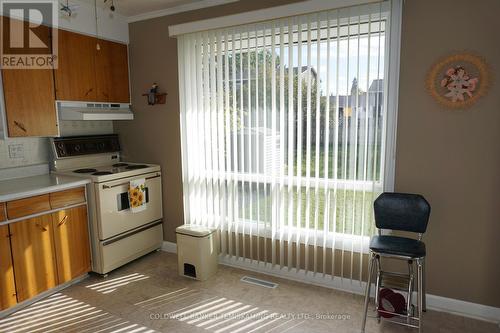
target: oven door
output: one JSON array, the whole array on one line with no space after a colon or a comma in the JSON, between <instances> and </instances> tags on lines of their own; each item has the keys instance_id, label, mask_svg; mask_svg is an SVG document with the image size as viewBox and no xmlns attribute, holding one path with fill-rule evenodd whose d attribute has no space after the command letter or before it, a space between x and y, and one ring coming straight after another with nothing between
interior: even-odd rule
<instances>
[{"instance_id":1,"label":"oven door","mask_svg":"<svg viewBox=\"0 0 500 333\"><path fill-rule=\"evenodd\" d=\"M133 177L129 177L102 183L95 184L97 221L99 236L99 240L104 240L148 223L162 218L162 204L161 175L159 171L147 174ZM146 196L146 209L142 211L133 213L129 208L128 195L129 183L131 180L145 178Z\"/></svg>"}]
</instances>

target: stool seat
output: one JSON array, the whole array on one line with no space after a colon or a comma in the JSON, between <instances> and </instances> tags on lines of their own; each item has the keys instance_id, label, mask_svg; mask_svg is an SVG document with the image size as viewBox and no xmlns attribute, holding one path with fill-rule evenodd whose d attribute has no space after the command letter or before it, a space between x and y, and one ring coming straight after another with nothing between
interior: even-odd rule
<instances>
[{"instance_id":1,"label":"stool seat","mask_svg":"<svg viewBox=\"0 0 500 333\"><path fill-rule=\"evenodd\" d=\"M425 243L421 241L414 239L403 237L383 235L373 236L371 239L369 248L373 251L382 254L388 254L392 255L409 257L414 258L421 258L426 256L426 250Z\"/></svg>"}]
</instances>

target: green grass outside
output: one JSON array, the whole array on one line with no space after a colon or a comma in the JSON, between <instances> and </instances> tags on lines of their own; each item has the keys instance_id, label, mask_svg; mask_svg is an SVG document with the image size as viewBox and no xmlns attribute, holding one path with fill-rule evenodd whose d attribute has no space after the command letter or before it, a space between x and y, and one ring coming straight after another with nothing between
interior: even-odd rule
<instances>
[{"instance_id":1,"label":"green grass outside","mask_svg":"<svg viewBox=\"0 0 500 333\"><path fill-rule=\"evenodd\" d=\"M299 226L305 229L309 221L309 229L323 231L324 225L328 223L327 230L341 233L371 236L375 230L373 215L373 202L378 194L371 191L366 191L347 189L341 185L336 189L319 189L315 192L315 182L311 181L308 193L304 180L300 192L295 185L289 192L287 187L276 192L283 192L282 198L276 198L277 211L283 211L284 215L282 219L285 226L297 227L297 214L300 209ZM238 186L239 198L239 217L244 220L260 221L270 224L272 209L271 184L245 183L245 189L241 182ZM337 179L345 178L371 181L374 172L378 176L380 172L379 162L375 169L371 162L367 168L366 179L363 168L364 163L360 154L364 152L364 145L358 145L357 166L357 172L343 173L346 151L347 153L347 170L351 169L352 160L350 160L351 149L350 144L347 148L339 142L336 161L338 169ZM319 167L319 177L324 178L325 155L324 144L320 148L320 155L318 159ZM328 172L329 178L333 178L334 166L332 157L334 153L334 145L330 143L329 150ZM316 155L314 144L310 154L310 177L315 177L316 163L315 155ZM306 177L306 151L302 150L301 169L302 176ZM297 159L294 155L293 174L297 176ZM371 146L367 148L372 152L377 151L378 157L381 151ZM288 166L285 166L285 175L288 175ZM308 196L311 204L307 207ZM325 220L325 216L329 212L329 217ZM275 185L279 187L279 179ZM291 212L288 211L291 205ZM286 154L285 159L289 158Z\"/></svg>"},{"instance_id":2,"label":"green grass outside","mask_svg":"<svg viewBox=\"0 0 500 333\"><path fill-rule=\"evenodd\" d=\"M328 162L328 174L329 178L333 178L334 172L334 163L337 162L337 178L343 178L344 176L343 170L346 157L347 157L347 169L349 170L353 169L350 163L352 163L350 158L353 153L350 146L346 147L339 143L337 153L337 160L333 159L334 149L334 145L330 144L328 153L329 157ZM352 172L347 172L347 178L362 180L364 176L363 164L364 152L364 145L359 143L358 150L356 168L357 168L356 173ZM325 171L326 156L324 146L322 145L319 150L320 152L318 160L319 168L319 177L324 177ZM315 176L316 168L316 147L312 146L310 153L310 176ZM374 171L378 179L380 172L380 162L375 167L375 171L373 164L369 163L366 175L367 179L371 179ZM302 176L306 176L307 156L305 150L302 150L301 165L301 172ZM380 146L376 149L370 146L367 151L372 154L376 151L378 156L380 156ZM293 173L297 175L297 153L294 157ZM287 165L284 173L288 174L289 167ZM287 159L289 155L285 155L285 159Z\"/></svg>"},{"instance_id":3,"label":"green grass outside","mask_svg":"<svg viewBox=\"0 0 500 333\"><path fill-rule=\"evenodd\" d=\"M325 189L320 189L316 192L313 185L308 194L306 188L302 187L299 194L296 187L292 188L291 197L286 189L282 198L277 199L278 211L284 211L283 222L285 226L297 226L298 203L300 202L300 227L307 228L307 217L309 217L309 228L323 231L325 220L325 214L329 211L328 226L328 231L349 234L371 236L375 230L373 218L373 203L376 193L369 191L348 190L341 187L336 190L330 189L325 193ZM259 195L254 184L251 197L248 185L246 183L245 202L243 206L242 191L240 191L240 217L249 220L271 223L271 197L269 188L265 197L264 189L261 185ZM310 204L307 208L307 198L309 194ZM293 210L289 214L289 204ZM279 209L283 205L283 210Z\"/></svg>"}]
</instances>

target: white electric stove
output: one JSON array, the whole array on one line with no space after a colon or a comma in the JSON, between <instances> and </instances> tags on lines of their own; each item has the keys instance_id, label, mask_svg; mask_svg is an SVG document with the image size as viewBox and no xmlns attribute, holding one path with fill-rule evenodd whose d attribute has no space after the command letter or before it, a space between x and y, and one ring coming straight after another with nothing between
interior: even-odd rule
<instances>
[{"instance_id":1,"label":"white electric stove","mask_svg":"<svg viewBox=\"0 0 500 333\"><path fill-rule=\"evenodd\" d=\"M103 161L104 165L91 164L82 168L77 165L75 170L73 165L68 169L59 169L60 163L58 164L57 169L53 169L54 173L87 178L97 183L124 178L131 177L151 172L160 172L160 165L127 162L116 162L112 160L107 161ZM86 161L78 161L83 163ZM100 157L104 158L106 157L102 156Z\"/></svg>"},{"instance_id":2,"label":"white electric stove","mask_svg":"<svg viewBox=\"0 0 500 333\"><path fill-rule=\"evenodd\" d=\"M87 187L91 243L92 243L92 270L98 273L104 274L147 253L160 248L163 240L162 234L162 206L161 173L160 166L152 164L124 162L120 160L120 148L118 135L107 135L85 136L55 138L51 139L53 158L51 167L52 173L86 178L92 181ZM128 193L130 181L144 178L146 191L146 209L138 212L132 212L129 206Z\"/></svg>"}]
</instances>

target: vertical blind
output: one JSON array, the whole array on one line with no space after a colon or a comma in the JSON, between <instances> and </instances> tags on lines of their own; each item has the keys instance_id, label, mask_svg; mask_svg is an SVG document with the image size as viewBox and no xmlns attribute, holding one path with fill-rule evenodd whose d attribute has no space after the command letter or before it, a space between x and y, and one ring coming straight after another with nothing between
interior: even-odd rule
<instances>
[{"instance_id":1,"label":"vertical blind","mask_svg":"<svg viewBox=\"0 0 500 333\"><path fill-rule=\"evenodd\" d=\"M215 227L220 230L222 256L255 264L276 266L297 272L309 272L361 281L366 263L361 254L366 251L368 238L375 230L372 209L373 200L383 190L387 118L387 80L389 7L386 1L372 4L310 14L247 25L181 35L178 39L184 204L185 223Z\"/></svg>"}]
</instances>

